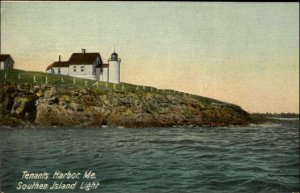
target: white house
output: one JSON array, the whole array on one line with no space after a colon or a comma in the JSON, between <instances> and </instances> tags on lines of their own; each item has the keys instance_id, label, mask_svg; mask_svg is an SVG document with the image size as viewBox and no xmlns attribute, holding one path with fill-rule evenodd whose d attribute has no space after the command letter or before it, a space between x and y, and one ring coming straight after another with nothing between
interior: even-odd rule
<instances>
[{"instance_id":1,"label":"white house","mask_svg":"<svg viewBox=\"0 0 300 193\"><path fill-rule=\"evenodd\" d=\"M9 69L13 69L14 64L14 60L12 59L11 55L7 54L0 54L0 70Z\"/></svg>"},{"instance_id":2,"label":"white house","mask_svg":"<svg viewBox=\"0 0 300 193\"><path fill-rule=\"evenodd\" d=\"M120 83L120 64L121 60L115 52L111 54L111 58L108 60L108 64L104 64L101 58L100 53L88 53L83 48L81 53L73 53L68 61L61 61L59 55L59 61L53 63L47 67L46 72L49 73L59 74L88 79L97 80L115 83Z\"/></svg>"}]
</instances>

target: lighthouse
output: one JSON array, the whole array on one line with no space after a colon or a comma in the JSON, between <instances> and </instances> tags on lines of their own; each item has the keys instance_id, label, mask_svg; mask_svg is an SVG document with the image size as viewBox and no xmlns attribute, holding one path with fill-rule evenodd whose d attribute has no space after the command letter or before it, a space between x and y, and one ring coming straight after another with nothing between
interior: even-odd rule
<instances>
[{"instance_id":1,"label":"lighthouse","mask_svg":"<svg viewBox=\"0 0 300 193\"><path fill-rule=\"evenodd\" d=\"M114 53L111 54L111 58L108 59L109 67L109 73L108 82L110 82L119 84L120 82L120 64L121 60L122 59L118 58L118 54L116 52L115 54L115 49L114 52Z\"/></svg>"}]
</instances>

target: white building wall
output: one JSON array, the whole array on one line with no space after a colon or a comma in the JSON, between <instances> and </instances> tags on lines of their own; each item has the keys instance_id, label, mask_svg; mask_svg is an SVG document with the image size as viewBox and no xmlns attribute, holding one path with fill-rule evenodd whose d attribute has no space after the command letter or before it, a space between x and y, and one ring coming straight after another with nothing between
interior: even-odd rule
<instances>
[{"instance_id":1,"label":"white building wall","mask_svg":"<svg viewBox=\"0 0 300 193\"><path fill-rule=\"evenodd\" d=\"M4 68L4 62L0 62L0 70L3 70Z\"/></svg>"},{"instance_id":2,"label":"white building wall","mask_svg":"<svg viewBox=\"0 0 300 193\"><path fill-rule=\"evenodd\" d=\"M101 81L101 76L102 76L100 68L96 68L96 79L97 81Z\"/></svg>"},{"instance_id":3,"label":"white building wall","mask_svg":"<svg viewBox=\"0 0 300 193\"><path fill-rule=\"evenodd\" d=\"M103 76L102 74L103 80L102 81L108 82L109 68L103 68Z\"/></svg>"},{"instance_id":4,"label":"white building wall","mask_svg":"<svg viewBox=\"0 0 300 193\"><path fill-rule=\"evenodd\" d=\"M120 61L109 61L109 82L116 83L120 83Z\"/></svg>"},{"instance_id":5,"label":"white building wall","mask_svg":"<svg viewBox=\"0 0 300 193\"><path fill-rule=\"evenodd\" d=\"M61 74L64 75L69 75L69 68L68 67L64 67L62 68L61 69Z\"/></svg>"},{"instance_id":6,"label":"white building wall","mask_svg":"<svg viewBox=\"0 0 300 193\"><path fill-rule=\"evenodd\" d=\"M46 70L46 73L52 73L52 68L48 70Z\"/></svg>"},{"instance_id":7,"label":"white building wall","mask_svg":"<svg viewBox=\"0 0 300 193\"><path fill-rule=\"evenodd\" d=\"M53 67L54 73L56 74L65 75L69 75L69 68L67 67ZM60 73L58 73L58 69L60 68ZM51 70L50 68L50 72L51 74Z\"/></svg>"},{"instance_id":8,"label":"white building wall","mask_svg":"<svg viewBox=\"0 0 300 193\"><path fill-rule=\"evenodd\" d=\"M94 65L80 64L76 65L78 64L71 64L73 65L69 65L69 75L74 77L90 79L95 80L96 78L94 71ZM74 66L76 67L76 71L74 71Z\"/></svg>"}]
</instances>

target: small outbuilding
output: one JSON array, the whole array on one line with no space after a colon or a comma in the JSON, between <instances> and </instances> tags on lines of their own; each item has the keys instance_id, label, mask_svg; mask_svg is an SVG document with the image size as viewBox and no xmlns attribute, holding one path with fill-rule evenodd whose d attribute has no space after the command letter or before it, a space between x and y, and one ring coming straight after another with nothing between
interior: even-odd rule
<instances>
[{"instance_id":1,"label":"small outbuilding","mask_svg":"<svg viewBox=\"0 0 300 193\"><path fill-rule=\"evenodd\" d=\"M10 56L12 55L6 54L0 54L0 70L9 69L13 69L14 65L14 61L12 57Z\"/></svg>"},{"instance_id":2,"label":"small outbuilding","mask_svg":"<svg viewBox=\"0 0 300 193\"><path fill-rule=\"evenodd\" d=\"M67 61L61 61L61 56L59 56L59 60L55 62L54 62L50 65L47 67L46 72L49 73L64 75L69 75L69 62Z\"/></svg>"}]
</instances>

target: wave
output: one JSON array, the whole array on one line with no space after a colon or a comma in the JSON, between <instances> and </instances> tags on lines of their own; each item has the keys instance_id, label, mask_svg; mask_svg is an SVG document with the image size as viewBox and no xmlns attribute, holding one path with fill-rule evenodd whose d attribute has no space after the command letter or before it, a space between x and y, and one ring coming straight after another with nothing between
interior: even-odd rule
<instances>
[{"instance_id":1,"label":"wave","mask_svg":"<svg viewBox=\"0 0 300 193\"><path fill-rule=\"evenodd\" d=\"M288 121L292 121L299 120L299 117L295 118L291 118L277 117L265 117L269 119L281 120Z\"/></svg>"}]
</instances>

